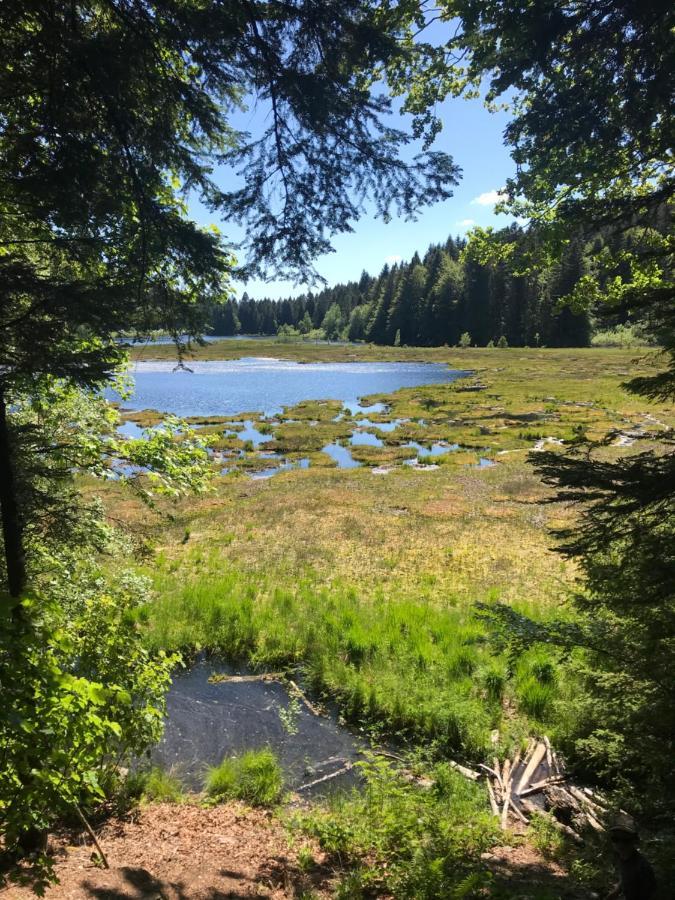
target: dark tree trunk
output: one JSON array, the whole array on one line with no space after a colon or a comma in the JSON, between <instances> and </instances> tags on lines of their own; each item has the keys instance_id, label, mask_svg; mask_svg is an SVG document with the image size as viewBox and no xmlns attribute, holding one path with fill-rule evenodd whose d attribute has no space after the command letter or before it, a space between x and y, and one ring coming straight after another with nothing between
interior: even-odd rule
<instances>
[{"instance_id":1,"label":"dark tree trunk","mask_svg":"<svg viewBox=\"0 0 675 900\"><path fill-rule=\"evenodd\" d=\"M26 575L21 523L16 494L16 483L7 418L7 412L3 388L0 384L0 506L9 592L12 597L19 597L25 587Z\"/></svg>"}]
</instances>

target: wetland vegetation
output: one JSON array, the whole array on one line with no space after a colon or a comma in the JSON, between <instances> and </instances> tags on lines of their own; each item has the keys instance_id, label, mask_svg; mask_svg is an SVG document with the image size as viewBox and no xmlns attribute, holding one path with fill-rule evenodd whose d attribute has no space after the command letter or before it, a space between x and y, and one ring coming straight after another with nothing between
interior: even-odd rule
<instances>
[{"instance_id":1,"label":"wetland vegetation","mask_svg":"<svg viewBox=\"0 0 675 900\"><path fill-rule=\"evenodd\" d=\"M573 524L578 513L566 503L542 503L551 496L528 462L528 454L612 435L600 452L608 462L631 454L636 440L642 449L658 446L675 422L669 405L646 405L622 387L627 371L650 373L657 361L651 351L619 350L410 350L386 350L392 359L433 359L472 373L462 379L364 396L367 414L346 410L340 400L313 400L251 419L266 440L257 446L240 440L236 418L192 417L191 427L208 435L214 453L233 454L230 473L204 495L156 512L155 525L148 531L147 511L120 486L109 484L105 503L133 526L143 517L150 562L139 569L152 583L153 600L137 613L148 647L186 655L206 650L264 671L289 671L315 698L337 703L344 723L376 741L392 741L423 754L422 772L449 755L470 762L513 751L531 733L547 732L563 750L573 751L576 678L554 649L537 644L514 659L492 645L474 604L501 602L540 623L574 614L567 604L579 574L574 564L556 553L550 530ZM381 348L324 345L290 350L296 359L365 359L382 354ZM250 473L269 464L270 449L288 461L310 459L309 468L286 470L265 481L251 480ZM320 449L329 441L346 444L361 466L343 471ZM341 816L363 816L349 805L309 824L316 834L337 826ZM368 433L377 433L380 446L350 444L366 419ZM446 451L413 467L404 464L420 452L412 444ZM276 342L256 342L256 355L285 353ZM145 424L157 422L156 413L124 413ZM206 356L231 347L223 342L196 352ZM480 819L470 819L489 845L491 830L481 831ZM479 455L495 462L491 468L477 468ZM395 776L378 772L379 790ZM248 348L239 341L235 351L247 356ZM406 804L404 797L381 802Z\"/></svg>"}]
</instances>

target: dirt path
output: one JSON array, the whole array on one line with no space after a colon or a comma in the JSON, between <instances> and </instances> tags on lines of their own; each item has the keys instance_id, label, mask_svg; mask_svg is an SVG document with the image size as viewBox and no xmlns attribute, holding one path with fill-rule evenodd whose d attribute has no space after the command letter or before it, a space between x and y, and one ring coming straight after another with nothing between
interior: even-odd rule
<instances>
[{"instance_id":1,"label":"dirt path","mask_svg":"<svg viewBox=\"0 0 675 900\"><path fill-rule=\"evenodd\" d=\"M286 830L270 814L236 805L219 806L209 810L191 805L156 804L142 809L129 820L110 820L97 834L112 868L105 870L93 864L91 843L83 839L73 847L63 838L52 839L58 860L56 869L60 883L46 892L47 900L224 900L228 898L269 898L273 900L296 897L311 891L315 897L331 897L329 873L320 867L324 856L311 842L299 839L291 850ZM0 891L0 900L33 900L34 896L27 888L10 887ZM303 846L308 848L316 863L309 873L303 872L297 854Z\"/></svg>"}]
</instances>

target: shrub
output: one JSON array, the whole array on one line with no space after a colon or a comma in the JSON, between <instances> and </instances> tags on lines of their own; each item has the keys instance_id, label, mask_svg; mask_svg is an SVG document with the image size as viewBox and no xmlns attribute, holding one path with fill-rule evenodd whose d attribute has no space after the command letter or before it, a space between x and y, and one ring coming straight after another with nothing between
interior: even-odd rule
<instances>
[{"instance_id":1,"label":"shrub","mask_svg":"<svg viewBox=\"0 0 675 900\"><path fill-rule=\"evenodd\" d=\"M480 856L493 842L496 836L496 824L487 809L482 789L459 776L448 764L439 764L428 772L434 783L433 788L425 790L403 780L395 769L380 757L368 755L360 767L365 783L365 789L333 798L329 808L316 808L300 817L300 826L319 839L322 847L329 852L338 853L355 866L337 896L354 897L377 895L424 898L471 896L485 884L484 869ZM467 886L466 893L455 893L462 884Z\"/></svg>"},{"instance_id":2,"label":"shrub","mask_svg":"<svg viewBox=\"0 0 675 900\"><path fill-rule=\"evenodd\" d=\"M240 757L225 758L219 766L212 767L208 772L205 786L206 792L214 801L237 799L256 806L272 806L280 800L283 789L283 776L279 763L272 750L264 749L256 751L248 751Z\"/></svg>"}]
</instances>

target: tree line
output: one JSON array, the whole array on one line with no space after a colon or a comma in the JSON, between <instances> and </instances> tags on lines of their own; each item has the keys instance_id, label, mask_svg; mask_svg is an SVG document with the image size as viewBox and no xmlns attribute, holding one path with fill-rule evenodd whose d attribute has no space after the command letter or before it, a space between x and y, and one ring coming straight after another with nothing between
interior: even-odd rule
<instances>
[{"instance_id":1,"label":"tree line","mask_svg":"<svg viewBox=\"0 0 675 900\"><path fill-rule=\"evenodd\" d=\"M464 238L450 236L444 243L430 245L422 257L416 252L410 261L385 266L376 277L364 271L359 279L295 297L253 300L245 292L241 298L213 308L210 321L215 335L254 334L313 334L335 340L365 341L382 345L450 346L462 343L476 345L575 347L589 345L593 331L594 317L591 309L574 310L560 301L570 294L589 269L592 249L581 241L571 241L558 261L524 275L515 274L506 262L482 261L471 250ZM502 238L519 244L524 239L524 230L515 225L502 231ZM625 309L613 310L610 324L624 324L627 314ZM599 235L594 243L603 242Z\"/></svg>"}]
</instances>

